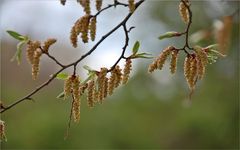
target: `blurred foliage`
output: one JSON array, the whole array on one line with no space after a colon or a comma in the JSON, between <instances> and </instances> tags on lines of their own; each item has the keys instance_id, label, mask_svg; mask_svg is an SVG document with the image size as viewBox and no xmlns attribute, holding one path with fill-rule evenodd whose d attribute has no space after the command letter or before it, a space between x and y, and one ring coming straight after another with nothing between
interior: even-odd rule
<instances>
[{"instance_id":1,"label":"blurred foliage","mask_svg":"<svg viewBox=\"0 0 240 150\"><path fill-rule=\"evenodd\" d=\"M127 85L118 90L101 105L96 106L94 109L89 109L85 99L82 100L81 119L79 124L72 124L68 139L64 141L64 136L67 126L70 108L70 101L56 99L57 94L62 91L63 81L56 81L34 97L36 102L27 101L8 111L1 116L6 123L8 141L1 143L1 149L51 149L59 148L63 149L80 148L117 149L115 148L168 149L239 149L239 56L239 20L234 25L232 39L232 43L227 58L221 59L215 64L208 66L207 75L195 92L191 106L186 106L184 103L187 96L187 86L182 75L180 67L182 63L178 64L178 72L175 77L171 77L170 73L162 72L157 72L152 75L149 75L146 68L140 68ZM177 10L172 8L177 6L175 2L165 1L153 2L151 16L156 20L164 22L168 27L176 30L184 27L180 19L176 19ZM1 99L8 104L13 100L24 95L27 91L19 80L27 78L24 74L18 78L9 77L9 71L3 66L1 86ZM193 31L204 27L208 27L212 22L201 9L205 5L199 2L199 5L193 5L194 17ZM2 54L2 58L10 56L7 51ZM167 85L165 81L166 75L170 78ZM10 63L4 59L2 65ZM196 21L202 18L204 18L204 21ZM25 84L28 90L30 85ZM30 73L25 70L21 70L23 72Z\"/></svg>"}]
</instances>

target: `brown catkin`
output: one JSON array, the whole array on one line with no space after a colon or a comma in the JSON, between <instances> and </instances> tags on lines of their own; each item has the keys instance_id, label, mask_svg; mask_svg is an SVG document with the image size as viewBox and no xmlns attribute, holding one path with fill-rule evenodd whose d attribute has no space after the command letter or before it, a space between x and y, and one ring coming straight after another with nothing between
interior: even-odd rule
<instances>
[{"instance_id":1,"label":"brown catkin","mask_svg":"<svg viewBox=\"0 0 240 150\"><path fill-rule=\"evenodd\" d=\"M43 48L43 50L44 52L48 53L49 49L50 46L54 44L57 40L52 38L47 39L44 43Z\"/></svg>"},{"instance_id":2,"label":"brown catkin","mask_svg":"<svg viewBox=\"0 0 240 150\"><path fill-rule=\"evenodd\" d=\"M65 6L66 0L60 0L60 2L63 6L64 4Z\"/></svg>"},{"instance_id":3,"label":"brown catkin","mask_svg":"<svg viewBox=\"0 0 240 150\"><path fill-rule=\"evenodd\" d=\"M191 55L189 55L185 58L184 65L184 75L186 79L187 83L189 80L189 79L191 71L191 59L192 59Z\"/></svg>"},{"instance_id":4,"label":"brown catkin","mask_svg":"<svg viewBox=\"0 0 240 150\"><path fill-rule=\"evenodd\" d=\"M208 62L208 57L206 52L200 47L194 47L195 51L196 51L197 55L199 58L200 60L201 58L201 60L204 66L205 65L206 66Z\"/></svg>"},{"instance_id":5,"label":"brown catkin","mask_svg":"<svg viewBox=\"0 0 240 150\"><path fill-rule=\"evenodd\" d=\"M133 0L128 0L129 11L132 13L135 11L135 1Z\"/></svg>"},{"instance_id":6,"label":"brown catkin","mask_svg":"<svg viewBox=\"0 0 240 150\"><path fill-rule=\"evenodd\" d=\"M70 76L65 80L64 87L64 99L65 99L71 94L72 90L73 77L71 76Z\"/></svg>"},{"instance_id":7,"label":"brown catkin","mask_svg":"<svg viewBox=\"0 0 240 150\"><path fill-rule=\"evenodd\" d=\"M99 92L97 87L95 83L94 88L93 94L94 104L98 102L99 102Z\"/></svg>"},{"instance_id":8,"label":"brown catkin","mask_svg":"<svg viewBox=\"0 0 240 150\"><path fill-rule=\"evenodd\" d=\"M165 48L161 53L156 61L157 61L157 68L161 70L163 67L163 66L165 63L167 59L167 58L171 53L171 51L175 49L173 46L168 46L170 47Z\"/></svg>"},{"instance_id":9,"label":"brown catkin","mask_svg":"<svg viewBox=\"0 0 240 150\"><path fill-rule=\"evenodd\" d=\"M108 85L108 91L109 95L112 95L115 88L115 83L117 79L117 75L115 67L111 72L111 74Z\"/></svg>"},{"instance_id":10,"label":"brown catkin","mask_svg":"<svg viewBox=\"0 0 240 150\"><path fill-rule=\"evenodd\" d=\"M198 66L196 56L194 55L191 60L191 64L189 78L188 82L189 86L190 89L193 90L195 86L197 73L198 69Z\"/></svg>"},{"instance_id":11,"label":"brown catkin","mask_svg":"<svg viewBox=\"0 0 240 150\"><path fill-rule=\"evenodd\" d=\"M106 68L101 68L101 69L98 75L98 86L99 98L98 98L100 102L101 104L104 97L104 94L105 80L107 72L108 69Z\"/></svg>"},{"instance_id":12,"label":"brown catkin","mask_svg":"<svg viewBox=\"0 0 240 150\"><path fill-rule=\"evenodd\" d=\"M198 68L198 74L197 72L198 76L198 80L199 78L201 80L203 77L205 73L205 66L202 61L201 59L197 54L197 62L198 60L197 64Z\"/></svg>"},{"instance_id":13,"label":"brown catkin","mask_svg":"<svg viewBox=\"0 0 240 150\"><path fill-rule=\"evenodd\" d=\"M88 15L84 15L84 16L77 20L71 30L70 37L71 42L74 48L75 47L76 49L77 45L77 38L80 33L81 33L81 37L83 42L86 43L88 42L88 38L89 22L90 16Z\"/></svg>"},{"instance_id":14,"label":"brown catkin","mask_svg":"<svg viewBox=\"0 0 240 150\"><path fill-rule=\"evenodd\" d=\"M89 27L90 30L91 40L94 41L96 36L96 21L97 23L96 17L93 17L90 22L90 29Z\"/></svg>"},{"instance_id":15,"label":"brown catkin","mask_svg":"<svg viewBox=\"0 0 240 150\"><path fill-rule=\"evenodd\" d=\"M72 111L73 109L73 114L74 122L79 122L80 118L80 81L79 76L74 76L73 83L72 82L73 96L73 107Z\"/></svg>"},{"instance_id":16,"label":"brown catkin","mask_svg":"<svg viewBox=\"0 0 240 150\"><path fill-rule=\"evenodd\" d=\"M189 21L189 12L186 6L184 5L187 4L189 8L189 4L188 0L184 0L185 4L182 2L180 2L179 7L179 12L181 17L183 21L183 22L188 23Z\"/></svg>"},{"instance_id":17,"label":"brown catkin","mask_svg":"<svg viewBox=\"0 0 240 150\"><path fill-rule=\"evenodd\" d=\"M90 0L81 0L83 1L80 0L80 4L84 7L84 12L89 15L91 14L90 4Z\"/></svg>"},{"instance_id":18,"label":"brown catkin","mask_svg":"<svg viewBox=\"0 0 240 150\"><path fill-rule=\"evenodd\" d=\"M0 120L0 141L5 140L6 142L7 138L6 140L5 129L5 125L4 121Z\"/></svg>"},{"instance_id":19,"label":"brown catkin","mask_svg":"<svg viewBox=\"0 0 240 150\"><path fill-rule=\"evenodd\" d=\"M155 60L150 64L148 68L148 72L151 73L157 69L158 68L157 64L157 60L156 62L157 59Z\"/></svg>"},{"instance_id":20,"label":"brown catkin","mask_svg":"<svg viewBox=\"0 0 240 150\"><path fill-rule=\"evenodd\" d=\"M33 61L32 66L32 77L35 81L36 80L39 73L40 68L39 67L40 62L40 58L42 54L42 53L41 49L38 48L34 53Z\"/></svg>"},{"instance_id":21,"label":"brown catkin","mask_svg":"<svg viewBox=\"0 0 240 150\"><path fill-rule=\"evenodd\" d=\"M110 80L106 77L105 76L104 80L103 93L104 91L103 96L105 99L108 95L108 80Z\"/></svg>"},{"instance_id":22,"label":"brown catkin","mask_svg":"<svg viewBox=\"0 0 240 150\"><path fill-rule=\"evenodd\" d=\"M99 12L101 10L102 4L102 0L96 0L96 8Z\"/></svg>"},{"instance_id":23,"label":"brown catkin","mask_svg":"<svg viewBox=\"0 0 240 150\"><path fill-rule=\"evenodd\" d=\"M180 51L176 50L173 50L171 54L170 70L173 75L176 71L177 67L177 62L178 52Z\"/></svg>"},{"instance_id":24,"label":"brown catkin","mask_svg":"<svg viewBox=\"0 0 240 150\"><path fill-rule=\"evenodd\" d=\"M70 33L70 40L74 48L78 47L77 46L77 37L78 35L74 27L75 26L73 26Z\"/></svg>"},{"instance_id":25,"label":"brown catkin","mask_svg":"<svg viewBox=\"0 0 240 150\"><path fill-rule=\"evenodd\" d=\"M119 65L118 64L115 68L116 72L116 78L115 83L114 84L116 89L119 85L120 85L123 79L122 69L121 69Z\"/></svg>"},{"instance_id":26,"label":"brown catkin","mask_svg":"<svg viewBox=\"0 0 240 150\"><path fill-rule=\"evenodd\" d=\"M27 58L30 64L33 64L34 57L34 53L37 48L39 48L41 43L38 41L29 41L28 45L27 46L26 53L27 51Z\"/></svg>"},{"instance_id":27,"label":"brown catkin","mask_svg":"<svg viewBox=\"0 0 240 150\"><path fill-rule=\"evenodd\" d=\"M223 26L221 26L221 27L217 29L216 34L216 38L217 42L219 45L219 49L221 53L226 54L229 49L229 48L231 41L231 37L233 25L233 17L235 16L231 15L229 16L225 16L222 18Z\"/></svg>"},{"instance_id":28,"label":"brown catkin","mask_svg":"<svg viewBox=\"0 0 240 150\"><path fill-rule=\"evenodd\" d=\"M126 60L123 72L123 76L122 83L125 84L126 84L129 78L131 69L132 69L132 63L131 59L126 59Z\"/></svg>"},{"instance_id":29,"label":"brown catkin","mask_svg":"<svg viewBox=\"0 0 240 150\"><path fill-rule=\"evenodd\" d=\"M200 81L203 77L205 73L205 69L208 62L208 60L207 53L200 47L195 47L196 55L198 63L198 79L200 79Z\"/></svg>"},{"instance_id":30,"label":"brown catkin","mask_svg":"<svg viewBox=\"0 0 240 150\"><path fill-rule=\"evenodd\" d=\"M88 106L92 108L94 105L94 95L95 85L95 81L93 80L92 79L89 83L88 89L88 93L87 98Z\"/></svg>"},{"instance_id":31,"label":"brown catkin","mask_svg":"<svg viewBox=\"0 0 240 150\"><path fill-rule=\"evenodd\" d=\"M81 37L83 42L86 43L88 42L88 37L89 23L89 17L90 19L89 15L85 15L87 16L84 16L83 21L83 26L81 34L82 32L82 36Z\"/></svg>"}]
</instances>

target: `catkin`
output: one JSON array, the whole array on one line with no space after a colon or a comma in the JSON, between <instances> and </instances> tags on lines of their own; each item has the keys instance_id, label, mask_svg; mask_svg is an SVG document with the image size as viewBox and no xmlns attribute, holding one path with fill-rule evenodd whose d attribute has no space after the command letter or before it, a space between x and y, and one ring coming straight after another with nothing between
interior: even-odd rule
<instances>
[{"instance_id":1,"label":"catkin","mask_svg":"<svg viewBox=\"0 0 240 150\"><path fill-rule=\"evenodd\" d=\"M203 77L205 73L205 66L202 61L200 57L198 56L197 55L197 59L198 63L197 61L198 65L197 63L198 69L198 74L197 72L198 76L198 80L199 78L201 80Z\"/></svg>"},{"instance_id":2,"label":"catkin","mask_svg":"<svg viewBox=\"0 0 240 150\"><path fill-rule=\"evenodd\" d=\"M79 122L80 118L80 80L78 76L75 76L73 80L72 86L73 92L73 110L72 108L73 112L72 112L73 114L74 122Z\"/></svg>"},{"instance_id":3,"label":"catkin","mask_svg":"<svg viewBox=\"0 0 240 150\"><path fill-rule=\"evenodd\" d=\"M168 46L170 47L165 48L159 56L157 60L157 68L161 70L163 67L163 66L165 63L167 59L167 58L171 53L171 51L175 49L173 46Z\"/></svg>"},{"instance_id":4,"label":"catkin","mask_svg":"<svg viewBox=\"0 0 240 150\"><path fill-rule=\"evenodd\" d=\"M66 0L60 0L60 2L63 6L64 4L65 6Z\"/></svg>"},{"instance_id":5,"label":"catkin","mask_svg":"<svg viewBox=\"0 0 240 150\"><path fill-rule=\"evenodd\" d=\"M101 104L103 99L104 98L104 94L105 90L104 91L105 84L105 80L107 72L108 69L106 68L101 68L101 69L98 75L98 90L99 94L98 92L98 98Z\"/></svg>"},{"instance_id":6,"label":"catkin","mask_svg":"<svg viewBox=\"0 0 240 150\"><path fill-rule=\"evenodd\" d=\"M181 17L183 21L183 22L188 23L189 21L189 13L188 9L185 5L186 3L186 6L187 4L189 8L189 4L188 0L184 0L185 4L183 2L180 2L179 7L179 12Z\"/></svg>"},{"instance_id":7,"label":"catkin","mask_svg":"<svg viewBox=\"0 0 240 150\"><path fill-rule=\"evenodd\" d=\"M116 72L116 79L114 85L115 83L115 88L117 88L121 83L123 79L123 75L122 70L118 64L115 68Z\"/></svg>"},{"instance_id":8,"label":"catkin","mask_svg":"<svg viewBox=\"0 0 240 150\"><path fill-rule=\"evenodd\" d=\"M195 86L197 73L198 69L198 66L196 56L193 56L191 60L191 64L189 78L188 82L189 86L190 89L193 90Z\"/></svg>"},{"instance_id":9,"label":"catkin","mask_svg":"<svg viewBox=\"0 0 240 150\"><path fill-rule=\"evenodd\" d=\"M184 65L184 75L188 84L190 76L191 70L191 61L192 57L193 56L189 55L185 58Z\"/></svg>"},{"instance_id":10,"label":"catkin","mask_svg":"<svg viewBox=\"0 0 240 150\"><path fill-rule=\"evenodd\" d=\"M157 69L158 68L157 63L157 59L155 60L150 64L148 68L148 72L151 73Z\"/></svg>"},{"instance_id":11,"label":"catkin","mask_svg":"<svg viewBox=\"0 0 240 150\"><path fill-rule=\"evenodd\" d=\"M130 72L132 68L130 67L132 67L132 63L131 59L126 59L126 60L123 72L123 76L122 83L125 84L126 84L129 78Z\"/></svg>"},{"instance_id":12,"label":"catkin","mask_svg":"<svg viewBox=\"0 0 240 150\"><path fill-rule=\"evenodd\" d=\"M27 51L27 58L30 64L33 64L34 57L34 53L36 49L40 47L40 42L38 41L29 41L28 45L27 46L26 53Z\"/></svg>"},{"instance_id":13,"label":"catkin","mask_svg":"<svg viewBox=\"0 0 240 150\"><path fill-rule=\"evenodd\" d=\"M94 104L98 102L99 102L99 93L98 89L96 85L94 85L94 89L93 94Z\"/></svg>"},{"instance_id":14,"label":"catkin","mask_svg":"<svg viewBox=\"0 0 240 150\"><path fill-rule=\"evenodd\" d=\"M129 11L132 13L135 11L135 4L134 0L128 0Z\"/></svg>"},{"instance_id":15,"label":"catkin","mask_svg":"<svg viewBox=\"0 0 240 150\"><path fill-rule=\"evenodd\" d=\"M91 14L90 5L90 0L77 0L77 3L78 1L83 8L84 8L84 12L89 15Z\"/></svg>"},{"instance_id":16,"label":"catkin","mask_svg":"<svg viewBox=\"0 0 240 150\"><path fill-rule=\"evenodd\" d=\"M81 32L81 37L83 42L86 43L88 42L88 38L89 22L90 16L88 15L84 15L84 16L77 20L74 24L74 25L71 30L70 37L71 42L74 48L75 47L76 49L77 45L77 37Z\"/></svg>"},{"instance_id":17,"label":"catkin","mask_svg":"<svg viewBox=\"0 0 240 150\"><path fill-rule=\"evenodd\" d=\"M91 40L94 41L96 36L96 20L97 22L96 17L93 17L90 22L90 30Z\"/></svg>"},{"instance_id":18,"label":"catkin","mask_svg":"<svg viewBox=\"0 0 240 150\"><path fill-rule=\"evenodd\" d=\"M96 0L96 8L99 12L101 10L102 4L102 0Z\"/></svg>"},{"instance_id":19,"label":"catkin","mask_svg":"<svg viewBox=\"0 0 240 150\"><path fill-rule=\"evenodd\" d=\"M197 55L199 58L200 60L201 58L201 60L204 66L205 65L206 66L208 62L208 57L206 52L200 47L194 47L195 51L196 51Z\"/></svg>"},{"instance_id":20,"label":"catkin","mask_svg":"<svg viewBox=\"0 0 240 150\"><path fill-rule=\"evenodd\" d=\"M32 77L35 81L36 80L39 73L40 67L39 69L40 58L42 54L42 53L41 49L37 49L34 53L33 61L32 66Z\"/></svg>"},{"instance_id":21,"label":"catkin","mask_svg":"<svg viewBox=\"0 0 240 150\"><path fill-rule=\"evenodd\" d=\"M170 70L173 75L176 71L177 67L177 62L178 52L180 51L176 50L173 50L171 54Z\"/></svg>"},{"instance_id":22,"label":"catkin","mask_svg":"<svg viewBox=\"0 0 240 150\"><path fill-rule=\"evenodd\" d=\"M78 47L77 46L77 36L78 36L76 31L75 30L74 26L73 26L70 33L70 40L74 48Z\"/></svg>"},{"instance_id":23,"label":"catkin","mask_svg":"<svg viewBox=\"0 0 240 150\"><path fill-rule=\"evenodd\" d=\"M106 76L104 79L103 93L103 98L106 98L108 95L108 80L109 80Z\"/></svg>"},{"instance_id":24,"label":"catkin","mask_svg":"<svg viewBox=\"0 0 240 150\"><path fill-rule=\"evenodd\" d=\"M108 85L108 91L109 95L112 95L115 87L115 83L117 79L116 69L114 68L111 72L111 74Z\"/></svg>"},{"instance_id":25,"label":"catkin","mask_svg":"<svg viewBox=\"0 0 240 150\"><path fill-rule=\"evenodd\" d=\"M89 83L88 89L88 93L87 98L88 106L92 108L94 105L94 95L95 85L95 81L93 80L92 79Z\"/></svg>"},{"instance_id":26,"label":"catkin","mask_svg":"<svg viewBox=\"0 0 240 150\"><path fill-rule=\"evenodd\" d=\"M44 52L48 53L49 49L50 46L54 44L57 40L52 38L51 38L49 39L48 39L44 42L43 49Z\"/></svg>"},{"instance_id":27,"label":"catkin","mask_svg":"<svg viewBox=\"0 0 240 150\"><path fill-rule=\"evenodd\" d=\"M5 140L6 140L5 129L5 125L4 121L0 120L0 141Z\"/></svg>"},{"instance_id":28,"label":"catkin","mask_svg":"<svg viewBox=\"0 0 240 150\"><path fill-rule=\"evenodd\" d=\"M70 95L72 91L73 78L74 77L70 76L66 79L68 80L65 80L64 87L64 99L66 99L68 95L69 96Z\"/></svg>"},{"instance_id":29,"label":"catkin","mask_svg":"<svg viewBox=\"0 0 240 150\"><path fill-rule=\"evenodd\" d=\"M205 69L208 62L208 60L207 53L200 47L195 47L196 55L198 63L198 78L201 79L202 79L205 73Z\"/></svg>"}]
</instances>

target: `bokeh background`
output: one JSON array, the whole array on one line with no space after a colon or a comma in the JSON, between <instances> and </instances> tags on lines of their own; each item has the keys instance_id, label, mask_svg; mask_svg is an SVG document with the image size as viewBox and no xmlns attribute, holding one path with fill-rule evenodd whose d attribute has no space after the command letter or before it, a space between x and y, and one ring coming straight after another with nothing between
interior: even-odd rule
<instances>
[{"instance_id":1,"label":"bokeh background","mask_svg":"<svg viewBox=\"0 0 240 150\"><path fill-rule=\"evenodd\" d=\"M217 63L208 66L204 80L199 82L191 103L187 100L188 90L183 74L183 54L179 61L177 75L171 76L167 64L163 71L158 71L152 74L147 74L147 67L153 60L134 60L132 76L128 84L119 88L111 97L107 98L102 105L98 105L93 109L88 109L85 97L82 102L81 111L81 120L79 124L72 124L68 139L64 140L70 109L70 100L60 100L55 98L63 90L63 81L56 80L34 96L35 102L26 101L1 115L1 119L6 123L7 142L1 142L1 149L76 149L84 148L101 149L131 148L142 149L239 149L239 14L235 14L234 19L231 44L227 53L227 58L219 59ZM51 54L65 64L72 62L91 48L94 42L85 45L81 44L77 49L72 48L69 39L69 34L71 27L76 20L83 15L83 10L75 0L68 0L64 7L56 0L0 0L1 65L1 99L6 105L28 93L38 85L48 79L58 68L53 62L44 56L41 63L41 70L39 79L34 82L31 78L31 69L24 56L22 63L18 66L16 62L9 62L16 49L17 41L7 35L5 30L15 30L24 35L28 35L33 39L44 40L50 37L57 38L58 42L52 47ZM178 1L147 0L136 12L129 21L128 26L138 27L131 32L129 53L135 41L139 40L141 44L140 51L151 53L156 57L165 46L171 45L180 46L183 42L182 38L159 41L156 37L167 31L183 31L185 26L182 22L178 13ZM218 22L223 16L230 15L239 9L239 1L192 1L193 19L191 34L203 29L213 31L214 23ZM121 29L105 41L101 45L93 54L79 65L78 72L82 78L86 77L87 72L81 67L86 64L95 69L111 66L117 60L124 42L124 35ZM97 40L105 33L112 28L128 13L128 9L120 7L106 11L98 19ZM201 42L202 47L215 42L213 37ZM104 6L114 1L112 0L104 0ZM71 73L71 69L64 71Z\"/></svg>"}]
</instances>

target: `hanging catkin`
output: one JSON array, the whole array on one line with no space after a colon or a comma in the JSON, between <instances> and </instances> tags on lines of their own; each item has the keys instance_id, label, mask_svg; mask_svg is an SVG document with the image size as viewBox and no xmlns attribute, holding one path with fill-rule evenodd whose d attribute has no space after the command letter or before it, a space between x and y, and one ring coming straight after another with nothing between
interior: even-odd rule
<instances>
[{"instance_id":1,"label":"hanging catkin","mask_svg":"<svg viewBox=\"0 0 240 150\"><path fill-rule=\"evenodd\" d=\"M79 122L80 118L80 104L81 106L80 97L80 80L78 76L74 76L73 83L72 82L73 96L73 107L72 112L73 110L72 114L73 113L74 122Z\"/></svg>"},{"instance_id":2,"label":"hanging catkin","mask_svg":"<svg viewBox=\"0 0 240 150\"><path fill-rule=\"evenodd\" d=\"M39 47L34 53L32 67L32 77L35 81L36 80L39 73L40 68L39 67L40 62L40 58L42 54L41 48L40 50Z\"/></svg>"},{"instance_id":3,"label":"hanging catkin","mask_svg":"<svg viewBox=\"0 0 240 150\"><path fill-rule=\"evenodd\" d=\"M27 58L30 64L33 64L34 57L34 53L37 48L39 48L41 43L38 41L29 41L27 45L27 49L26 50L27 54Z\"/></svg>"},{"instance_id":4,"label":"hanging catkin","mask_svg":"<svg viewBox=\"0 0 240 150\"><path fill-rule=\"evenodd\" d=\"M88 106L92 108L94 105L94 95L95 85L95 81L93 80L92 79L89 83L88 87L88 91L87 98Z\"/></svg>"},{"instance_id":5,"label":"hanging catkin","mask_svg":"<svg viewBox=\"0 0 240 150\"><path fill-rule=\"evenodd\" d=\"M52 38L47 39L44 43L43 47L43 51L46 53L48 53L49 49L50 46L54 44L57 40Z\"/></svg>"},{"instance_id":6,"label":"hanging catkin","mask_svg":"<svg viewBox=\"0 0 240 150\"><path fill-rule=\"evenodd\" d=\"M187 4L189 7L189 3L188 0L183 0L184 2L181 1L179 5L179 12L181 17L183 21L183 22L188 23L189 21L189 12L186 6Z\"/></svg>"},{"instance_id":7,"label":"hanging catkin","mask_svg":"<svg viewBox=\"0 0 240 150\"><path fill-rule=\"evenodd\" d=\"M90 30L91 40L94 41L96 36L96 20L97 22L96 17L92 17L91 21L90 22L90 29L89 27Z\"/></svg>"},{"instance_id":8,"label":"hanging catkin","mask_svg":"<svg viewBox=\"0 0 240 150\"><path fill-rule=\"evenodd\" d=\"M104 0L96 0L96 8L99 12L100 11L102 6L102 1Z\"/></svg>"},{"instance_id":9,"label":"hanging catkin","mask_svg":"<svg viewBox=\"0 0 240 150\"><path fill-rule=\"evenodd\" d=\"M176 71L177 67L177 62L178 52L180 51L176 50L173 50L171 54L170 70L173 75Z\"/></svg>"},{"instance_id":10,"label":"hanging catkin","mask_svg":"<svg viewBox=\"0 0 240 150\"><path fill-rule=\"evenodd\" d=\"M126 60L123 72L123 76L122 83L125 84L127 83L129 78L130 72L132 68L132 63L131 59L126 59Z\"/></svg>"}]
</instances>

